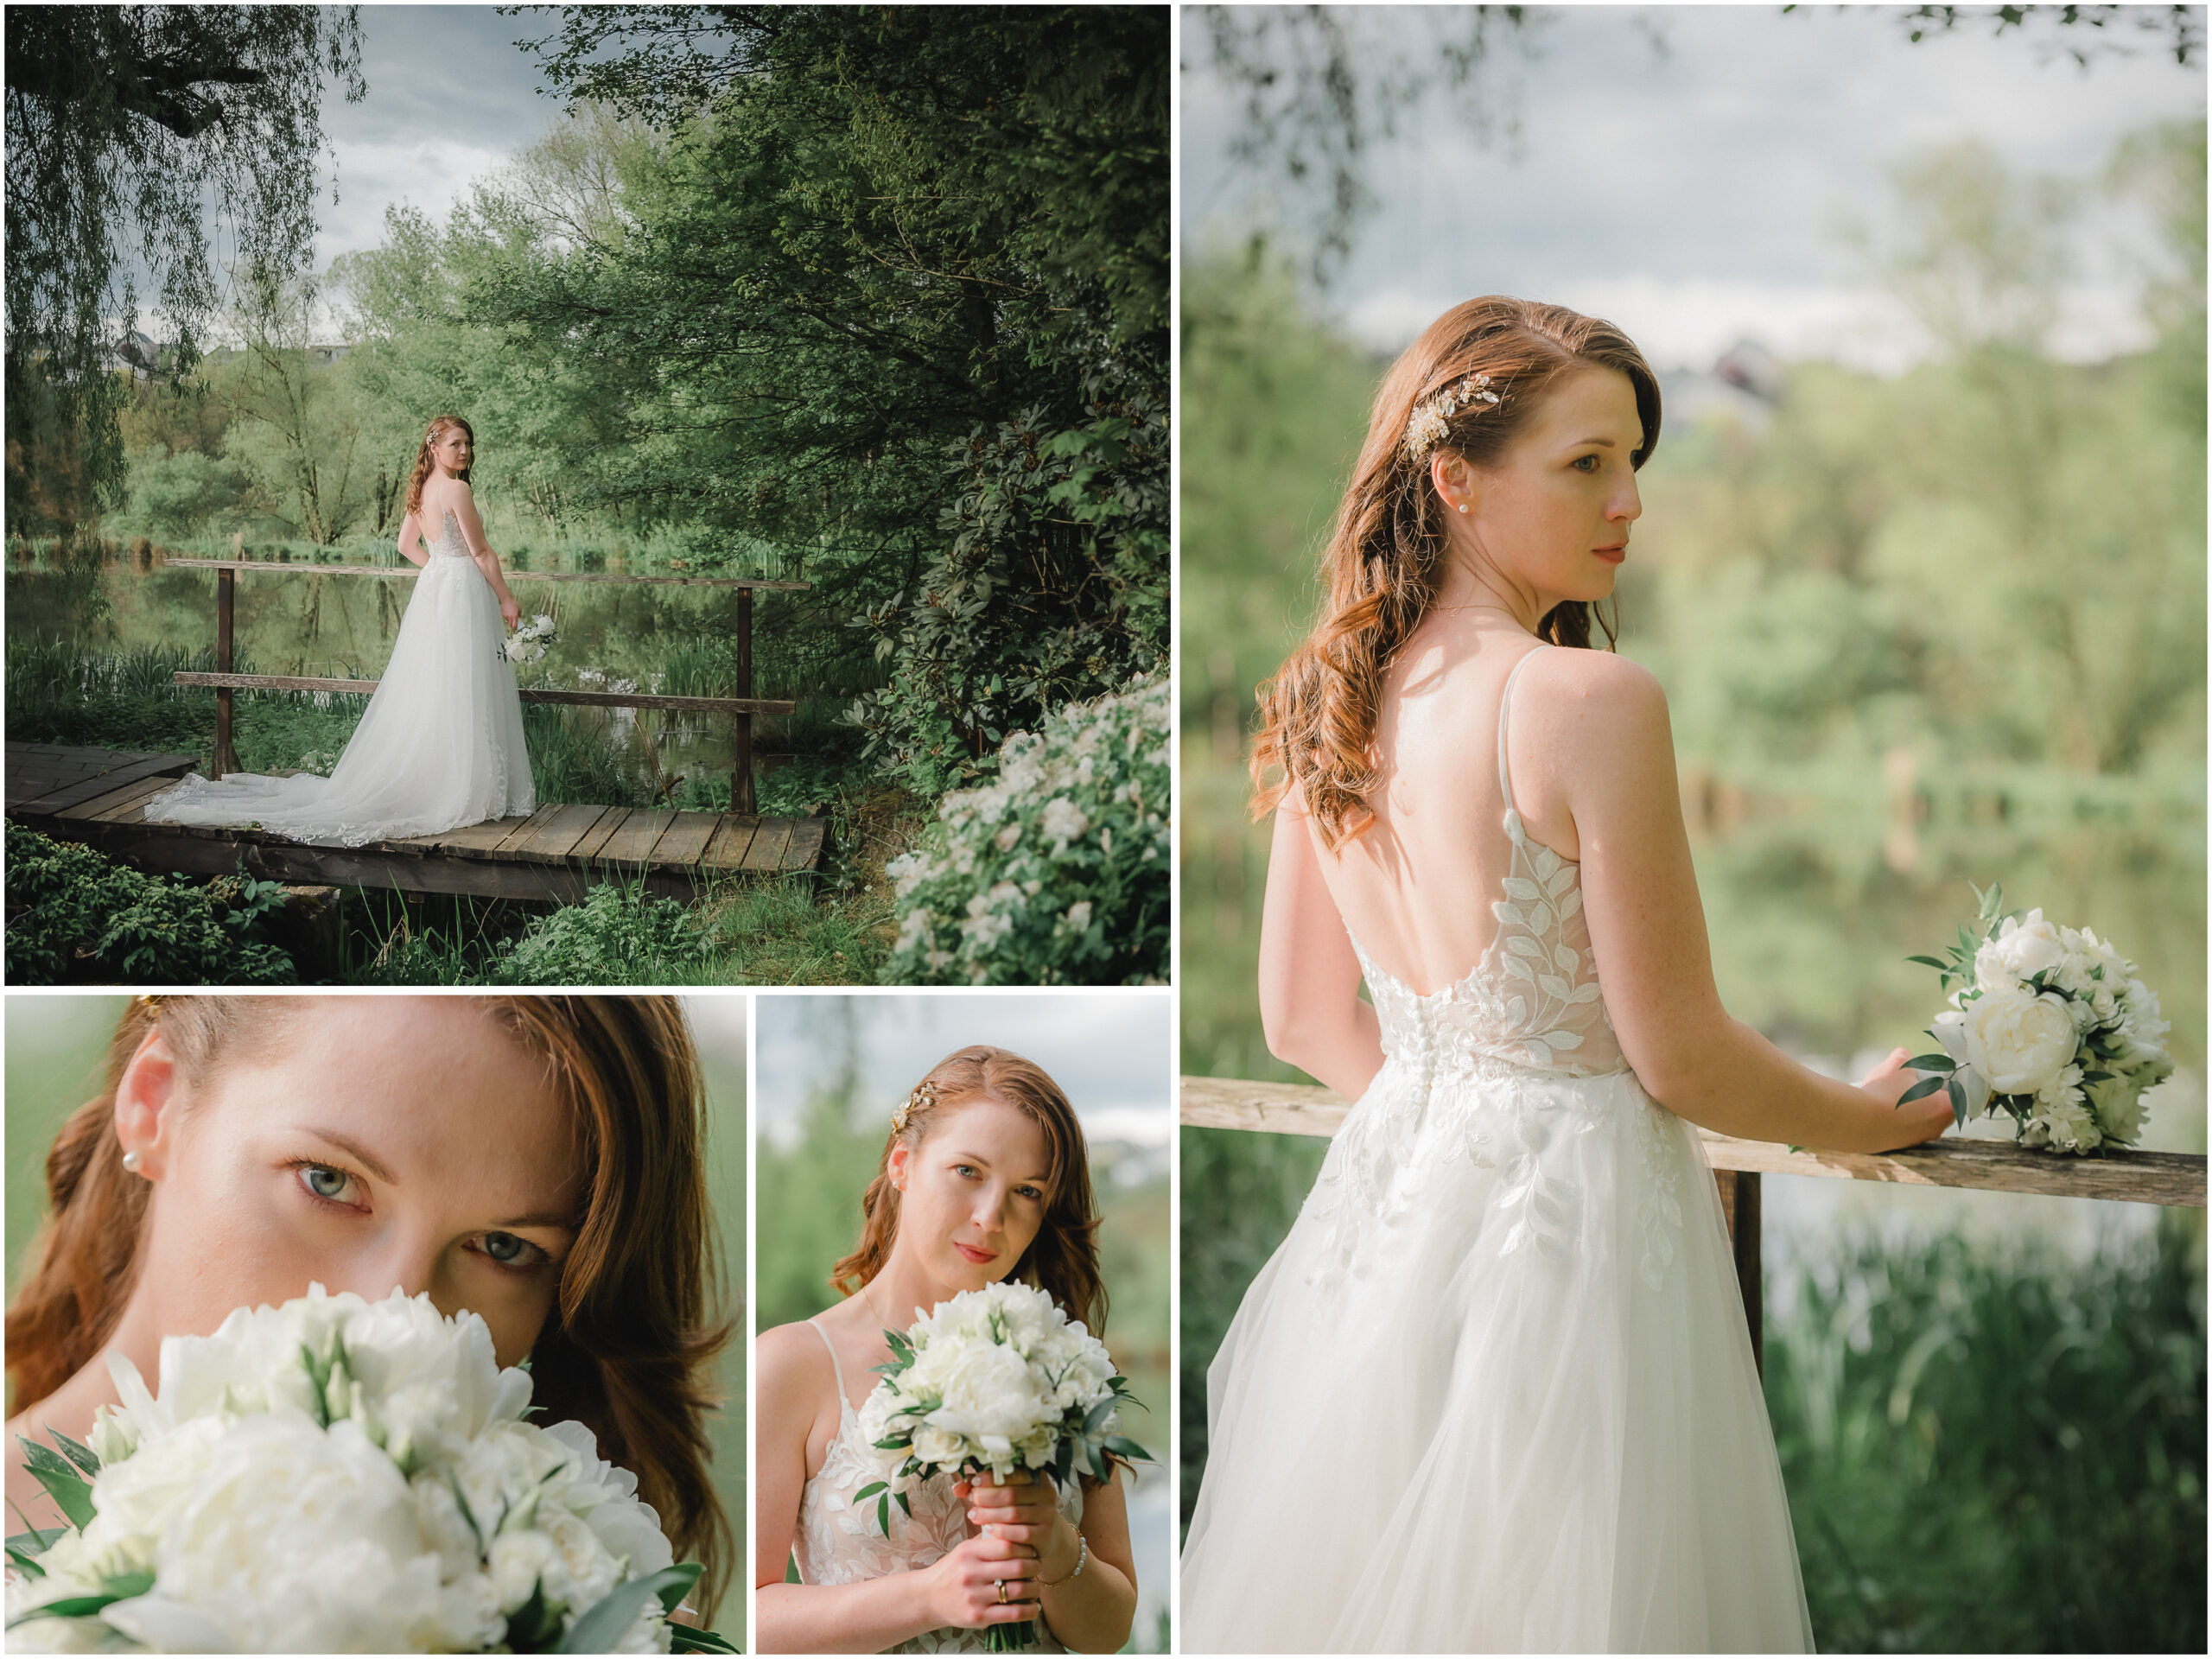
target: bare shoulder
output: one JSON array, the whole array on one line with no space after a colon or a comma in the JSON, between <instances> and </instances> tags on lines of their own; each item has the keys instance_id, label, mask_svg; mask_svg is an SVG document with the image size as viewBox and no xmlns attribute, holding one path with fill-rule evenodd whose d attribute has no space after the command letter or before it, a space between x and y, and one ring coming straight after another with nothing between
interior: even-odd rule
<instances>
[{"instance_id":1,"label":"bare shoulder","mask_svg":"<svg viewBox=\"0 0 2212 1659\"><path fill-rule=\"evenodd\" d=\"M813 1393L832 1385L833 1370L830 1353L818 1330L804 1320L770 1328L755 1337L754 1359L760 1395L765 1400L772 1393Z\"/></svg>"},{"instance_id":2,"label":"bare shoulder","mask_svg":"<svg viewBox=\"0 0 2212 1659\"><path fill-rule=\"evenodd\" d=\"M1666 694L1657 677L1641 664L1607 650L1560 648L1541 652L1522 680L1530 702L1547 713L1588 724L1594 730L1617 729L1645 736L1668 721Z\"/></svg>"}]
</instances>

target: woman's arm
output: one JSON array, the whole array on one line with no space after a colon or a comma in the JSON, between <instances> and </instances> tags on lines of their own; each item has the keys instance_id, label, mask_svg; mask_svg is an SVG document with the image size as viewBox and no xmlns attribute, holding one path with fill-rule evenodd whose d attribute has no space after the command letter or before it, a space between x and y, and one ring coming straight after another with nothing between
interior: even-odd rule
<instances>
[{"instance_id":1,"label":"woman's arm","mask_svg":"<svg viewBox=\"0 0 2212 1659\"><path fill-rule=\"evenodd\" d=\"M1897 1068L1901 1050L1861 1088L1826 1077L1798 1064L1725 1011L1713 978L1709 946L1680 802L1664 691L1648 670L1608 652L1550 652L1529 677L1553 780L1564 790L1580 842L1581 888L1607 1012L1629 1063L1653 1097L1682 1117L1720 1134L1853 1153L1908 1147L1940 1134L1953 1118L1940 1094L1898 1109L1894 1103L1913 1079Z\"/></svg>"},{"instance_id":2,"label":"woman's arm","mask_svg":"<svg viewBox=\"0 0 2212 1659\"><path fill-rule=\"evenodd\" d=\"M838 1586L812 1586L784 1582L807 1473L808 1447L822 1404L836 1388L827 1353L814 1330L789 1325L764 1333L756 1342L757 1390L754 1473L754 1580L758 1643L762 1652L878 1652L924 1632L949 1626L975 1627L1037 1616L1034 1601L996 1602L995 1579L1014 1580L1009 1598L1037 1567L1022 1547L993 1537L971 1539L929 1568Z\"/></svg>"},{"instance_id":3,"label":"woman's arm","mask_svg":"<svg viewBox=\"0 0 2212 1659\"><path fill-rule=\"evenodd\" d=\"M497 597L505 625L512 630L519 622L519 607L505 579L497 553L489 545L467 485L457 480L459 493L454 506L456 520L474 560Z\"/></svg>"},{"instance_id":4,"label":"woman's arm","mask_svg":"<svg viewBox=\"0 0 2212 1659\"><path fill-rule=\"evenodd\" d=\"M955 1487L970 1501L970 1518L988 1533L1035 1550L1039 1597L1050 1630L1071 1651L1116 1652L1129 1637L1137 1601L1134 1559L1128 1535L1126 1501L1117 1466L1114 1481L1086 1489L1080 1528L1070 1523L1058 1510L1053 1487L1046 1482Z\"/></svg>"},{"instance_id":5,"label":"woman's arm","mask_svg":"<svg viewBox=\"0 0 2212 1659\"><path fill-rule=\"evenodd\" d=\"M1357 1099L1383 1064L1379 1023L1373 1007L1357 996L1362 976L1351 939L1324 880L1301 801L1294 787L1277 805L1263 906L1258 971L1259 1004L1269 1052L1314 1077L1350 1101Z\"/></svg>"},{"instance_id":6,"label":"woman's arm","mask_svg":"<svg viewBox=\"0 0 2212 1659\"><path fill-rule=\"evenodd\" d=\"M429 554L426 546L418 553L417 547L422 539L422 530L418 512L410 511L406 515L399 529L397 550L400 556L418 567L425 566Z\"/></svg>"}]
</instances>

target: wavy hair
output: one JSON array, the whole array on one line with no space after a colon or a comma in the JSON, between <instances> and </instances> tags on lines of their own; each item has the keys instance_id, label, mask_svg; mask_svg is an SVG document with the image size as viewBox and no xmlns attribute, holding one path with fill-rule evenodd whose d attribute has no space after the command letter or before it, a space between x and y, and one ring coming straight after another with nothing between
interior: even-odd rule
<instances>
[{"instance_id":1,"label":"wavy hair","mask_svg":"<svg viewBox=\"0 0 2212 1659\"><path fill-rule=\"evenodd\" d=\"M734 1325L718 1313L724 1288L711 1244L705 1172L705 1098L696 1047L679 1004L667 996L515 996L474 998L488 1019L545 1063L556 1093L572 1112L589 1191L575 1243L563 1264L555 1306L531 1352L534 1398L547 1421L577 1420L594 1432L601 1456L636 1474L639 1497L657 1510L677 1556L705 1566L697 1604L709 1618L734 1567L734 1536L709 1474L708 1414L720 1406L712 1365ZM70 1115L46 1160L49 1211L33 1245L32 1265L4 1320L11 1408L41 1401L99 1355L116 1326L134 1281L149 1185L125 1173L113 1122L115 1090L145 1038L159 1029L189 1086L225 1064L279 1047L306 1002L295 997L181 996L133 1000L108 1046L105 1091Z\"/></svg>"},{"instance_id":2,"label":"wavy hair","mask_svg":"<svg viewBox=\"0 0 2212 1659\"><path fill-rule=\"evenodd\" d=\"M419 447L405 498L405 509L410 514L420 511L423 488L435 469L433 448L442 432L457 427L468 436L472 465L455 474L465 482L471 479L476 442L472 425L458 415L443 414L433 418Z\"/></svg>"},{"instance_id":3,"label":"wavy hair","mask_svg":"<svg viewBox=\"0 0 2212 1659\"><path fill-rule=\"evenodd\" d=\"M1008 1276L1045 1289L1071 1319L1082 1320L1092 1334L1103 1338L1109 1300L1098 1262L1096 1234L1101 1220L1088 1166L1087 1146L1079 1121L1062 1090L1040 1066L1004 1049L978 1044L948 1055L926 1074L902 1126L894 1122L862 1201L863 1227L855 1250L835 1264L829 1281L840 1295L850 1296L874 1278L889 1259L899 1218L901 1193L889 1178L888 1161L895 1147L920 1147L942 1120L964 1103L985 1097L1020 1109L1039 1125L1048 1143L1051 1200L1037 1235Z\"/></svg>"},{"instance_id":4,"label":"wavy hair","mask_svg":"<svg viewBox=\"0 0 2212 1659\"><path fill-rule=\"evenodd\" d=\"M1432 451L1452 452L1476 467L1494 467L1559 379L1582 367L1604 367L1625 374L1634 389L1643 440L1630 459L1639 469L1656 445L1662 414L1658 382L1637 347L1618 327L1561 307L1493 295L1465 302L1441 315L1395 361L1375 397L1368 434L1321 559L1327 592L1319 622L1259 691L1260 728L1249 762L1255 818L1269 813L1295 784L1330 849L1362 833L1375 819L1367 798L1379 779L1373 745L1383 678L1396 650L1413 634L1433 603L1445 564L1445 512L1429 481L1427 461L1409 457L1403 442L1414 407L1469 375L1487 375L1499 402L1471 404L1455 411ZM1618 629L1589 602L1562 601L1539 619L1537 636L1560 645L1589 648L1595 623L1611 646Z\"/></svg>"}]
</instances>

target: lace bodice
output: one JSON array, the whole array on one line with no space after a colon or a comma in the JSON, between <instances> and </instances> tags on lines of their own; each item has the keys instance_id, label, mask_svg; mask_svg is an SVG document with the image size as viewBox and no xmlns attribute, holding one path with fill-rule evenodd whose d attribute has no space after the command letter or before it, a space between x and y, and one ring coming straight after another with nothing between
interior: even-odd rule
<instances>
[{"instance_id":1,"label":"lace bodice","mask_svg":"<svg viewBox=\"0 0 2212 1659\"><path fill-rule=\"evenodd\" d=\"M1497 747L1500 789L1505 805L1503 825L1512 851L1503 897L1491 906L1498 928L1480 960L1462 979L1423 997L1377 965L1355 938L1352 944L1379 1019L1385 1056L1428 1084L1486 1069L1485 1061L1582 1077L1624 1071L1626 1063L1605 1013L1582 904L1578 864L1528 836L1514 804L1506 753L1513 684L1535 651L1530 651L1509 673L1499 708Z\"/></svg>"},{"instance_id":2,"label":"lace bodice","mask_svg":"<svg viewBox=\"0 0 2212 1659\"><path fill-rule=\"evenodd\" d=\"M817 1323L809 1321L830 1352L840 1404L839 1425L819 1471L803 1488L793 1548L802 1577L810 1585L840 1585L928 1567L968 1538L965 1506L953 1495L951 1480L940 1477L918 1486L910 1495L911 1517L893 1502L888 1510L889 1536L879 1524L876 1500L855 1504L851 1494L886 1476L884 1460L860 1438L858 1415L848 1396L835 1347ZM947 1628L925 1633L887 1651L926 1653L983 1650L985 1630ZM1079 1483L1071 1482L1060 1497L1060 1508L1071 1524L1080 1524L1083 1497ZM1044 1650L1063 1650L1040 1620L1038 1628Z\"/></svg>"},{"instance_id":3,"label":"lace bodice","mask_svg":"<svg viewBox=\"0 0 2212 1659\"><path fill-rule=\"evenodd\" d=\"M445 510L441 527L436 537L429 540L429 546L431 557L468 559L471 556L454 510L449 507Z\"/></svg>"}]
</instances>

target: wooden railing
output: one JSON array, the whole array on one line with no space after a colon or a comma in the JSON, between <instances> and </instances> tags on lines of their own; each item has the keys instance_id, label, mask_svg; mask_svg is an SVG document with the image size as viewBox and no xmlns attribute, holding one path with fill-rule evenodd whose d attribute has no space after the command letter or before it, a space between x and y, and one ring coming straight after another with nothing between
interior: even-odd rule
<instances>
[{"instance_id":1,"label":"wooden railing","mask_svg":"<svg viewBox=\"0 0 2212 1659\"><path fill-rule=\"evenodd\" d=\"M796 702L752 697L752 636L753 595L758 591L800 591L812 587L809 582L507 571L510 583L562 582L728 588L738 590L734 663L737 695L730 697L696 697L524 689L518 693L524 702L593 707L621 707L729 715L734 722L731 812L749 815L755 811L752 721L755 715L785 715L796 711ZM368 695L376 690L378 680L238 674L234 671L235 576L242 571L298 575L406 578L420 575L419 566L290 564L263 561L163 557L167 567L213 571L217 576L217 671L213 673L181 671L172 676L176 684L212 687L217 690L217 727L212 770L215 778L239 768L232 742L233 695L239 689Z\"/></svg>"},{"instance_id":2,"label":"wooden railing","mask_svg":"<svg viewBox=\"0 0 2212 1659\"><path fill-rule=\"evenodd\" d=\"M1700 1129L1707 1158L1714 1171L1731 1235L1734 1262L1755 1355L1763 1365L1763 1304L1760 1253L1760 1177L1768 1173L1922 1185L1959 1187L2206 1208L2206 1155L2115 1149L2093 1158L2057 1157L1998 1141L1944 1138L1900 1152L1866 1154L1798 1151L1778 1144L1737 1139ZM1179 1122L1185 1126L1333 1137L1351 1107L1342 1096L1321 1087L1187 1076L1181 1079Z\"/></svg>"}]
</instances>

